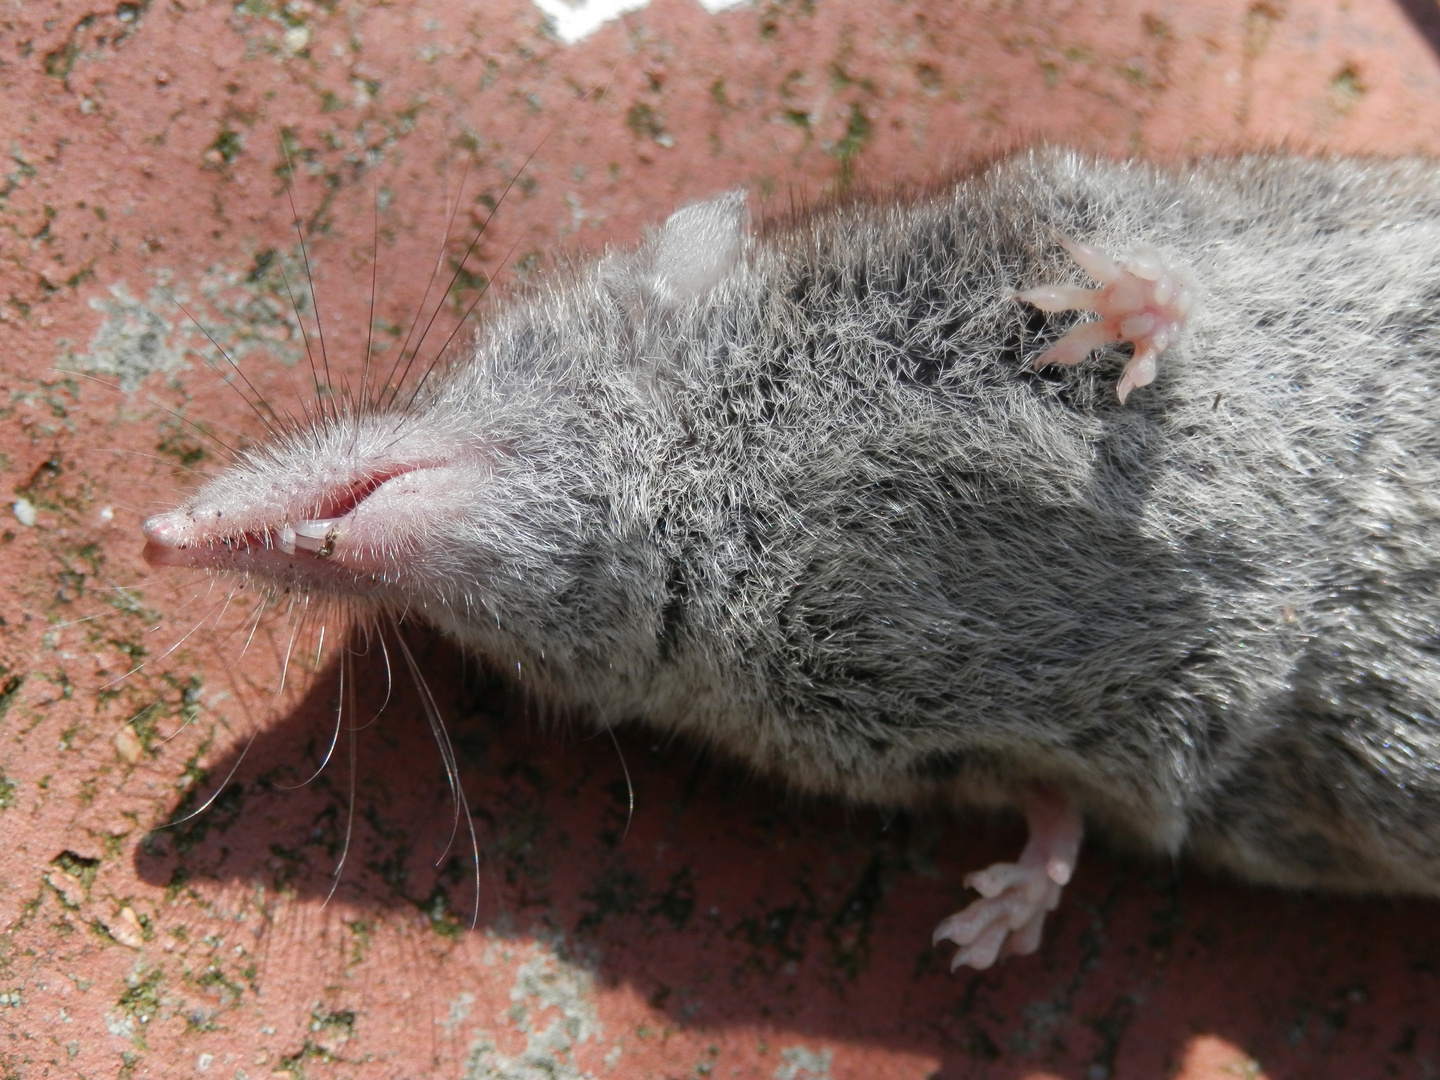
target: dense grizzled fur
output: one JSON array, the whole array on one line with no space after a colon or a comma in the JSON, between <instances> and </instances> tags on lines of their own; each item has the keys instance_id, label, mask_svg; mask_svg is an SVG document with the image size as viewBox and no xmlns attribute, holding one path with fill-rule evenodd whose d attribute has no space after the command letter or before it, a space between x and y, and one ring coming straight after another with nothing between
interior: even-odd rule
<instances>
[{"instance_id":1,"label":"dense grizzled fur","mask_svg":"<svg viewBox=\"0 0 1440 1080\"><path fill-rule=\"evenodd\" d=\"M222 504L238 529L306 469L321 488L393 460L449 462L410 504L385 504L384 569L312 581L302 567L284 580L422 614L550 700L580 706L603 723L636 719L710 743L801 788L881 803L1005 803L1029 779L1058 785L1098 824L1159 852L1186 849L1257 882L1440 893L1440 171L1433 164L1256 156L1166 168L1037 151L1008 158L910 203L858 200L747 235L736 196L681 212L645 246L554 277L491 319L469 357L408 410L362 412L284 439L201 490L189 514ZM1183 339L1161 358L1159 380L1119 405L1113 391L1122 350L1110 349L1076 369L1028 370L1076 317L1044 315L1014 300L1015 291L1055 281L1088 282L1058 243L1065 236L1119 255L1143 243L1190 273L1198 299Z\"/></svg>"}]
</instances>

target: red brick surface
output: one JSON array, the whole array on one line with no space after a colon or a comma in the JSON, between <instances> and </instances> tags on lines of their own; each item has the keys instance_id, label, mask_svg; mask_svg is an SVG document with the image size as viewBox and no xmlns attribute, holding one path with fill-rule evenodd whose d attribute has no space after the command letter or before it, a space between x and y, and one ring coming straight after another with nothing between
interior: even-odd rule
<instances>
[{"instance_id":1,"label":"red brick surface","mask_svg":"<svg viewBox=\"0 0 1440 1080\"><path fill-rule=\"evenodd\" d=\"M302 287L279 141L290 146L331 366L353 374L363 357L377 219L382 358L419 304L455 192L465 184L451 257L532 154L470 267L504 284L566 252L630 240L680 202L744 183L763 209L862 179L921 178L979 151L1039 136L1109 152L1156 154L1276 144L1386 152L1440 150L1440 13L1427 1L1064 4L793 0L709 14L690 0L660 0L570 47L551 39L526 0L392 5L155 0L137 4L27 3L0 11L0 482L6 506L0 537L0 1076L370 1076L891 1078L1430 1077L1440 1073L1440 911L1434 903L1286 895L1088 849L1040 956L953 978L927 940L934 921L963 902L962 874L1017 848L1016 822L885 818L871 810L798 802L694 751L636 731L619 736L637 802L627 833L624 773L611 741L534 721L444 645L416 636L425 669L451 725L484 859L477 926L463 840L445 855L453 811L416 694L400 679L389 708L357 737L354 843L328 904L351 788L346 748L307 786L331 733L340 621L332 615L319 672L299 659L278 691L292 622L185 574L151 575L139 561L138 523L222 458L182 418L233 444L258 433L253 413L198 356L207 341L158 287L183 300L273 401L296 402L299 342L279 266ZM372 652L360 698L378 709L384 681ZM152 833L220 791L208 812ZM291 652L314 653L315 623Z\"/></svg>"}]
</instances>

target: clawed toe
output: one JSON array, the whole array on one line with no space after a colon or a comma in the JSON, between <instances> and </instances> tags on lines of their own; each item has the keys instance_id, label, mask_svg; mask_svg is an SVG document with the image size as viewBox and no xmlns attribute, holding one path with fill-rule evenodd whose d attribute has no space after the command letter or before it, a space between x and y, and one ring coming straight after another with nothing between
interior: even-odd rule
<instances>
[{"instance_id":1,"label":"clawed toe","mask_svg":"<svg viewBox=\"0 0 1440 1080\"><path fill-rule=\"evenodd\" d=\"M933 932L933 944L949 941L960 947L951 964L951 971L965 965L984 971L1005 955L1027 955L1039 949L1045 916L1058 905L1062 890L1072 876L1084 826L1074 806L1062 792L1044 785L1031 785L1020 795L1029 828L1029 839L1017 863L997 863L966 876L964 884L982 895L980 899L942 921Z\"/></svg>"},{"instance_id":2,"label":"clawed toe","mask_svg":"<svg viewBox=\"0 0 1440 1080\"><path fill-rule=\"evenodd\" d=\"M964 964L978 970L989 969L1001 956L1030 954L1038 948L1045 915L1057 906L1062 887L1050 879L1041 865L997 864L967 877L966 885L982 893L982 899L944 920L935 930L932 943L947 940L961 947L951 962L952 971Z\"/></svg>"},{"instance_id":3,"label":"clawed toe","mask_svg":"<svg viewBox=\"0 0 1440 1080\"><path fill-rule=\"evenodd\" d=\"M1074 326L1035 361L1034 367L1077 364L1103 345L1131 342L1135 350L1117 385L1117 396L1123 405L1131 391L1154 382L1158 369L1158 358L1179 338L1193 305L1193 293L1186 275L1170 266L1159 253L1151 249L1136 249L1120 264L1097 248L1063 239L1062 244L1080 266L1102 286L1096 290L1067 285L1047 285L1017 293L1015 298L1050 313L1071 310L1096 312L1101 318Z\"/></svg>"}]
</instances>

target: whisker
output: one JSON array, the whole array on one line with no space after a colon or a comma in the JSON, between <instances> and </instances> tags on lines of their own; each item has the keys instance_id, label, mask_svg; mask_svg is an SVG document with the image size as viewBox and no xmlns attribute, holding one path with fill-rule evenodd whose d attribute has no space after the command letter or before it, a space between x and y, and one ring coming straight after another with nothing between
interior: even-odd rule
<instances>
[{"instance_id":1,"label":"whisker","mask_svg":"<svg viewBox=\"0 0 1440 1080\"><path fill-rule=\"evenodd\" d=\"M152 395L147 394L144 399L147 404L168 413L178 421L191 427L200 436L210 440L220 446L233 461L238 456L237 452L217 436L195 422L190 420L177 410L161 402ZM92 381L124 398L128 398L116 383L111 383L94 373L72 368L62 368L57 369L69 374ZM87 451L107 450L118 453L134 453L138 455L140 452L107 447L85 447ZM155 460L169 460L157 458Z\"/></svg>"},{"instance_id":2,"label":"whisker","mask_svg":"<svg viewBox=\"0 0 1440 1080\"><path fill-rule=\"evenodd\" d=\"M163 464L179 469L198 479L205 479L205 473L174 458L123 447L84 447L81 453L92 454L105 454ZM143 509L127 502L116 500L111 505L143 514ZM151 506L158 504L160 500L154 499Z\"/></svg>"},{"instance_id":3,"label":"whisker","mask_svg":"<svg viewBox=\"0 0 1440 1080\"><path fill-rule=\"evenodd\" d=\"M359 725L355 730L363 730L377 721L390 702L393 688L391 665L388 649L385 645L383 633L376 622L368 620L363 624L363 628L366 644L366 654L368 655L371 645L372 632L378 642L384 662L386 691L383 700L370 720L363 725Z\"/></svg>"},{"instance_id":4,"label":"whisker","mask_svg":"<svg viewBox=\"0 0 1440 1080\"><path fill-rule=\"evenodd\" d=\"M237 387L236 391L273 435L276 430L275 424L282 422L278 416L231 355L219 343L211 332L163 285L156 284L155 288L189 319L233 369L239 378L254 396L254 401ZM126 258L130 258L113 238L108 238L113 249ZM235 386L227 381L227 385ZM206 366L211 366L206 360Z\"/></svg>"},{"instance_id":5,"label":"whisker","mask_svg":"<svg viewBox=\"0 0 1440 1080\"><path fill-rule=\"evenodd\" d=\"M346 689L346 674L349 667L349 657L347 653L342 662L339 673L340 685L335 714L335 722L330 743L320 763L310 777L295 785L275 785L282 790L294 790L307 786L321 775L331 759L339 739L342 723Z\"/></svg>"},{"instance_id":6,"label":"whisker","mask_svg":"<svg viewBox=\"0 0 1440 1080\"><path fill-rule=\"evenodd\" d=\"M407 376L420 346L418 342L397 383L395 376L413 337L415 328L423 317L431 291L444 260L445 246L449 239L462 198L471 162L467 159L454 204L451 207L435 265L416 311L416 316L411 322L405 338L388 374L385 383L380 389L382 405L393 404L399 388ZM388 391L390 395L389 402L384 401L384 396ZM441 301L437 301L437 313L443 301L443 295ZM423 333L420 341L423 343ZM433 313L430 320L433 321Z\"/></svg>"},{"instance_id":7,"label":"whisker","mask_svg":"<svg viewBox=\"0 0 1440 1080\"><path fill-rule=\"evenodd\" d=\"M497 266L495 273L487 277L486 281L442 345L418 381L407 402L406 413L413 407L422 388L454 340L461 328L465 326L472 313L485 296L494 280L509 262L518 246L521 238L517 237Z\"/></svg>"},{"instance_id":8,"label":"whisker","mask_svg":"<svg viewBox=\"0 0 1440 1080\"><path fill-rule=\"evenodd\" d=\"M310 344L308 332L300 315L300 310L287 273L282 265L279 269L300 329L314 388L316 405L322 419L327 419L325 415L326 396L320 380L319 371L315 364L313 351ZM301 408L307 422L311 422L309 407L301 400Z\"/></svg>"},{"instance_id":9,"label":"whisker","mask_svg":"<svg viewBox=\"0 0 1440 1080\"><path fill-rule=\"evenodd\" d=\"M491 222L533 160L560 127L558 123L550 127L531 151L504 189L475 233L465 253L457 262L455 271L444 293L432 312L399 380L392 383L387 380L387 386L391 386L389 404L393 405L443 305L444 296L448 296L462 275L465 265L488 230ZM475 298L434 356L410 397L409 405L413 405L421 387L434 369L460 329L488 290L498 272L506 265L519 242L518 238L498 267L496 274L489 275ZM606 94L618 71L618 65L611 71L610 80L594 95L598 101ZM429 285L422 300L421 313L429 294ZM404 345L396 361L396 367L404 355ZM450 228L448 224L445 236L448 242ZM460 194L457 193L456 209L460 201ZM392 365L391 376L392 380L396 369ZM464 180L462 176L461 189L463 194ZM454 210L449 224L453 225ZM410 339L407 334L406 346ZM441 254L443 260L443 243Z\"/></svg>"},{"instance_id":10,"label":"whisker","mask_svg":"<svg viewBox=\"0 0 1440 1080\"><path fill-rule=\"evenodd\" d=\"M86 623L109 616L113 613L105 610L91 615L56 623L49 624L47 631L58 630Z\"/></svg>"},{"instance_id":11,"label":"whisker","mask_svg":"<svg viewBox=\"0 0 1440 1080\"><path fill-rule=\"evenodd\" d=\"M627 789L628 802L626 823L622 835L621 840L628 836L628 831L633 819L635 807L635 793L626 761L617 738L614 733L613 725L607 722L604 727L617 753L622 769Z\"/></svg>"},{"instance_id":12,"label":"whisker","mask_svg":"<svg viewBox=\"0 0 1440 1080\"><path fill-rule=\"evenodd\" d=\"M146 658L109 682L102 685L99 689L104 690L110 689L143 670L152 663L157 663L167 658L173 653L201 628L209 620L215 609L210 610L203 615L182 637L156 656ZM157 625L153 630L159 630Z\"/></svg>"},{"instance_id":13,"label":"whisker","mask_svg":"<svg viewBox=\"0 0 1440 1080\"><path fill-rule=\"evenodd\" d=\"M332 882L324 903L328 904L338 887L351 844L353 835L356 800L357 776L357 735L353 720L356 713L356 705L352 654L347 650L344 655L341 666L341 693L342 707L348 702L352 723L349 728L348 746L349 774L348 801L344 839L339 857L332 873ZM346 679L347 670L350 677Z\"/></svg>"},{"instance_id":14,"label":"whisker","mask_svg":"<svg viewBox=\"0 0 1440 1080\"><path fill-rule=\"evenodd\" d=\"M421 702L444 763L455 809L451 835L435 866L440 866L454 841L462 811L470 837L474 869L475 898L471 924L472 928L478 924L480 896L480 855L478 839L459 775L458 763L446 728L436 703L398 623L392 619L396 640L421 697Z\"/></svg>"},{"instance_id":15,"label":"whisker","mask_svg":"<svg viewBox=\"0 0 1440 1080\"><path fill-rule=\"evenodd\" d=\"M197 592L191 592L187 598L179 603L179 612L185 612L197 604L206 601L213 594L218 583L217 578L209 577L206 581L206 587L203 593ZM147 634L157 633L166 625L162 616L162 621L146 629Z\"/></svg>"},{"instance_id":16,"label":"whisker","mask_svg":"<svg viewBox=\"0 0 1440 1080\"><path fill-rule=\"evenodd\" d=\"M227 592L220 611L215 618L217 624L223 621L225 615L239 590L238 586L233 585Z\"/></svg>"},{"instance_id":17,"label":"whisker","mask_svg":"<svg viewBox=\"0 0 1440 1080\"><path fill-rule=\"evenodd\" d=\"M243 659L253 641L265 613L264 607L258 607L248 635L244 644L241 648L238 659Z\"/></svg>"},{"instance_id":18,"label":"whisker","mask_svg":"<svg viewBox=\"0 0 1440 1080\"><path fill-rule=\"evenodd\" d=\"M244 747L221 784L217 786L213 793L198 807L181 818L156 826L156 829L173 827L192 820L210 808L216 800L228 787L259 734L258 729L252 731Z\"/></svg>"},{"instance_id":19,"label":"whisker","mask_svg":"<svg viewBox=\"0 0 1440 1080\"><path fill-rule=\"evenodd\" d=\"M300 628L299 623L295 621L292 625L290 639L285 650L279 685L276 690L274 696L277 702L284 692L295 640Z\"/></svg>"},{"instance_id":20,"label":"whisker","mask_svg":"<svg viewBox=\"0 0 1440 1080\"><path fill-rule=\"evenodd\" d=\"M363 411L368 405L368 382L372 361L375 318L375 306L377 286L378 250L378 221L379 207L378 180L372 172L372 248L370 297L364 362L362 369L358 406Z\"/></svg>"},{"instance_id":21,"label":"whisker","mask_svg":"<svg viewBox=\"0 0 1440 1080\"><path fill-rule=\"evenodd\" d=\"M293 225L299 241L307 279L310 284L310 294L322 364L325 374L325 391L333 390L333 384L328 363L328 357L323 334L323 321L308 253L308 248L294 199L292 179L295 174L288 143L282 138L281 145L287 164L286 193L292 212ZM296 308L297 320L300 325L316 386L319 407L323 417L326 404L320 385L303 320L299 318L299 310L290 287L288 276L281 264L282 278ZM334 419L338 420L338 412Z\"/></svg>"}]
</instances>

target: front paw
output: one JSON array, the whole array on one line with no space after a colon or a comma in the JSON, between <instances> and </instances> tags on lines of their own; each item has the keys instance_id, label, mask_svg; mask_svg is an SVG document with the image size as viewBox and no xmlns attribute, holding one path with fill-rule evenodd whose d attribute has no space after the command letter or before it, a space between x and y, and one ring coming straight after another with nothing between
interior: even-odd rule
<instances>
[{"instance_id":1,"label":"front paw","mask_svg":"<svg viewBox=\"0 0 1440 1080\"><path fill-rule=\"evenodd\" d=\"M1193 292L1187 275L1168 264L1158 252L1148 248L1137 249L1120 264L1094 246L1061 240L1076 262L1102 285L1098 290L1065 285L1048 285L1018 293L1015 298L1048 312L1075 310L1097 312L1101 319L1077 324L1035 361L1035 369L1051 364L1075 365L1104 344L1131 342L1135 349L1117 384L1117 395L1122 404L1133 389L1147 385L1156 378L1158 357L1177 340L1193 307Z\"/></svg>"}]
</instances>

